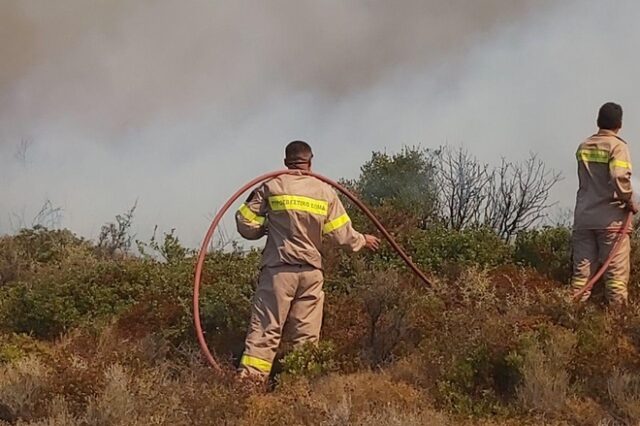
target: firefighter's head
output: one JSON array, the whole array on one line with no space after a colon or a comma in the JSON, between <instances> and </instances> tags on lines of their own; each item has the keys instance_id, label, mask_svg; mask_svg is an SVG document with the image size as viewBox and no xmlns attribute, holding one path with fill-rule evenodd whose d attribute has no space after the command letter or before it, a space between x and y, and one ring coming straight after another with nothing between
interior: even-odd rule
<instances>
[{"instance_id":1,"label":"firefighter's head","mask_svg":"<svg viewBox=\"0 0 640 426\"><path fill-rule=\"evenodd\" d=\"M313 154L310 145L303 141L293 141L286 146L285 151L285 158L284 163L287 168L291 169L310 170Z\"/></svg>"},{"instance_id":2,"label":"firefighter's head","mask_svg":"<svg viewBox=\"0 0 640 426\"><path fill-rule=\"evenodd\" d=\"M623 114L622 107L617 104L612 102L608 102L601 106L598 116L597 120L597 124L600 129L610 130L617 132L622 126L622 118Z\"/></svg>"}]
</instances>

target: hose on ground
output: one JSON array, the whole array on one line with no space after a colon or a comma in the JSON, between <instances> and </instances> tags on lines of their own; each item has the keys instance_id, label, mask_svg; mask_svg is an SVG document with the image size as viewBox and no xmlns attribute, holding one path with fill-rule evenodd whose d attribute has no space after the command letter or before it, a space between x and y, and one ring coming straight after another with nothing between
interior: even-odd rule
<instances>
[{"instance_id":1,"label":"hose on ground","mask_svg":"<svg viewBox=\"0 0 640 426\"><path fill-rule=\"evenodd\" d=\"M311 176L328 184L342 193L351 201L367 216L406 264L429 288L433 285L426 276L413 262L382 224L360 200L340 184L328 178L309 171L293 170L282 170L265 174L255 178L243 186L231 196L218 212L212 221L202 243L197 260L195 271L193 305L194 324L199 345L205 358L216 373L223 373L222 367L208 347L200 319L200 308L199 304L202 273L207 251L215 231L226 212L240 196L250 189L265 181L284 174L297 174L301 173Z\"/></svg>"}]
</instances>

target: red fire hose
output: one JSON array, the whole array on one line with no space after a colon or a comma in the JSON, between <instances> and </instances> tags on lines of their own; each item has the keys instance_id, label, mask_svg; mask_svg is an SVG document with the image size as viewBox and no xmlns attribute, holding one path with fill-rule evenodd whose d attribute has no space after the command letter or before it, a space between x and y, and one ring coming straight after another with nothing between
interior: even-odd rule
<instances>
[{"instance_id":1,"label":"red fire hose","mask_svg":"<svg viewBox=\"0 0 640 426\"><path fill-rule=\"evenodd\" d=\"M285 174L302 173L316 178L330 185L338 190L353 202L372 222L407 265L427 286L432 287L431 283L422 271L418 268L385 228L367 207L344 187L330 179L309 171L291 170L282 170L265 174L254 179L246 184L231 196L215 216L206 234L201 246L196 266L193 301L194 323L199 344L202 351L208 362L217 373L222 373L222 368L209 349L204 336L200 318L199 298L203 266L208 248L213 235L223 216L235 201L244 193L250 189L267 180Z\"/></svg>"},{"instance_id":2,"label":"red fire hose","mask_svg":"<svg viewBox=\"0 0 640 426\"><path fill-rule=\"evenodd\" d=\"M573 301L579 301L584 294L592 289L594 286L601 278L608 268L614 255L619 249L625 233L629 232L633 216L633 212L630 211L627 216L623 225L618 231L619 235L611 250L610 249L609 255L596 273L581 290L573 295Z\"/></svg>"}]
</instances>

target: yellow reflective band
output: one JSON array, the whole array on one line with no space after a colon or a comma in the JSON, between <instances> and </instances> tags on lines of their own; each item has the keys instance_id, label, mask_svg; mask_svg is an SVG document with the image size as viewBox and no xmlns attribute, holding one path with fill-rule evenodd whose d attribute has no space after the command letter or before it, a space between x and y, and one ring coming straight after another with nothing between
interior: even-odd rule
<instances>
[{"instance_id":1,"label":"yellow reflective band","mask_svg":"<svg viewBox=\"0 0 640 426\"><path fill-rule=\"evenodd\" d=\"M605 285L607 285L613 288L622 289L626 287L626 282L617 280L607 280L605 283Z\"/></svg>"},{"instance_id":2,"label":"yellow reflective band","mask_svg":"<svg viewBox=\"0 0 640 426\"><path fill-rule=\"evenodd\" d=\"M339 217L325 224L323 228L323 234L327 234L331 232L344 226L345 225L350 222L350 220L349 216L345 213Z\"/></svg>"},{"instance_id":3,"label":"yellow reflective band","mask_svg":"<svg viewBox=\"0 0 640 426\"><path fill-rule=\"evenodd\" d=\"M238 210L243 217L248 221L254 224L263 225L265 221L265 217L261 216L259 216L252 211L246 204L242 204Z\"/></svg>"},{"instance_id":4,"label":"yellow reflective band","mask_svg":"<svg viewBox=\"0 0 640 426\"><path fill-rule=\"evenodd\" d=\"M579 289L583 288L587 283L587 280L585 279L572 279L571 283L571 287L575 289Z\"/></svg>"},{"instance_id":5,"label":"yellow reflective band","mask_svg":"<svg viewBox=\"0 0 640 426\"><path fill-rule=\"evenodd\" d=\"M577 159L585 162L604 163L609 163L610 156L608 150L594 149L579 149L576 155Z\"/></svg>"},{"instance_id":6,"label":"yellow reflective band","mask_svg":"<svg viewBox=\"0 0 640 426\"><path fill-rule=\"evenodd\" d=\"M610 165L612 168L617 167L623 168L631 170L632 169L631 164L632 163L620 160L612 160L610 164Z\"/></svg>"},{"instance_id":7,"label":"yellow reflective band","mask_svg":"<svg viewBox=\"0 0 640 426\"><path fill-rule=\"evenodd\" d=\"M282 211L289 210L302 211L319 215L326 216L328 212L328 202L307 197L290 195L279 195L275 196L269 196L269 202L270 206L273 211Z\"/></svg>"},{"instance_id":8,"label":"yellow reflective band","mask_svg":"<svg viewBox=\"0 0 640 426\"><path fill-rule=\"evenodd\" d=\"M247 355L243 355L241 359L241 365L253 367L265 373L269 373L271 369L272 365L270 362L251 356Z\"/></svg>"}]
</instances>

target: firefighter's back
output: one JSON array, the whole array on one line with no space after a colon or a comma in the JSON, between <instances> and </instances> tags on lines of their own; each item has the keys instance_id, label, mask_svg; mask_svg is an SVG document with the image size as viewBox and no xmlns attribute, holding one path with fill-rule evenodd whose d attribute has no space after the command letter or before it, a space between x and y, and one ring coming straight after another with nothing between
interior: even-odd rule
<instances>
[{"instance_id":1,"label":"firefighter's back","mask_svg":"<svg viewBox=\"0 0 640 426\"><path fill-rule=\"evenodd\" d=\"M330 187L316 178L300 174L284 174L265 183L265 199L267 203L267 217L268 237L263 256L263 262L265 266L294 265L309 265L319 269L322 268L321 246L322 242L323 228L329 211L329 207L335 194Z\"/></svg>"},{"instance_id":2,"label":"firefighter's back","mask_svg":"<svg viewBox=\"0 0 640 426\"><path fill-rule=\"evenodd\" d=\"M581 143L577 151L579 187L577 194L574 222L574 229L606 229L620 224L623 220L626 213L623 202L616 195L616 188L611 178L611 168L616 166L614 162L615 152L621 150L625 142L609 132L600 132Z\"/></svg>"}]
</instances>

